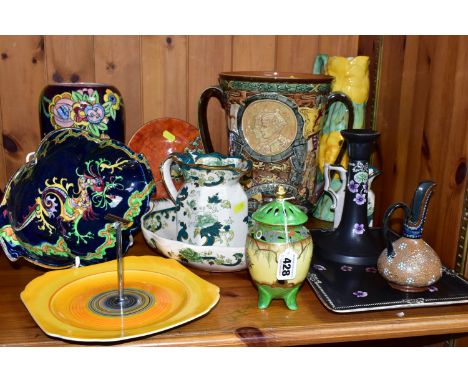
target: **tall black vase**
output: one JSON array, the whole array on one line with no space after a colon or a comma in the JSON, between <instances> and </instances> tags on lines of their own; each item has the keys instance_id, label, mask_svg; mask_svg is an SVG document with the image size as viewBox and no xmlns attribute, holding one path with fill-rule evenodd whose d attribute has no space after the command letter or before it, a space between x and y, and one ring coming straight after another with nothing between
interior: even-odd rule
<instances>
[{"instance_id":1,"label":"tall black vase","mask_svg":"<svg viewBox=\"0 0 468 382\"><path fill-rule=\"evenodd\" d=\"M367 212L368 190L368 174L369 160L373 145L380 133L367 129L358 129L356 130L345 130L340 132L346 140L348 146L349 162L347 178L347 184L341 221L338 227L333 231L317 230L311 231L314 242L314 255L324 259L345 264L375 266L378 258L385 245L382 237L380 228L372 228L368 227Z\"/></svg>"}]
</instances>

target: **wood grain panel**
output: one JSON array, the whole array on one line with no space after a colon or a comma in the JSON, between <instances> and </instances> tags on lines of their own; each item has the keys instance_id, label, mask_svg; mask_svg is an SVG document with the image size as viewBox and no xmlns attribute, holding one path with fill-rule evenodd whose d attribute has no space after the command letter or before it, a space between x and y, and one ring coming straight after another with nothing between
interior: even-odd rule
<instances>
[{"instance_id":1,"label":"wood grain panel","mask_svg":"<svg viewBox=\"0 0 468 382\"><path fill-rule=\"evenodd\" d=\"M377 199L376 217L379 222L384 210L391 202L398 201L411 202L413 193L420 180L427 179L434 180L438 185L431 200L425 226L424 237L440 256L444 264L450 267L454 266L460 219L466 180L466 163L468 155L467 140L467 128L468 106L462 96L467 93L468 79L466 72L468 41L467 37L451 36L410 36L406 38L395 36L384 38L382 71L377 129L382 132L380 147L383 173L375 183Z\"/></svg>"},{"instance_id":2,"label":"wood grain panel","mask_svg":"<svg viewBox=\"0 0 468 382\"><path fill-rule=\"evenodd\" d=\"M64 82L95 82L94 43L94 36L46 36L47 76L49 82L55 82L59 83Z\"/></svg>"},{"instance_id":3,"label":"wood grain panel","mask_svg":"<svg viewBox=\"0 0 468 382\"><path fill-rule=\"evenodd\" d=\"M263 71L272 71L275 69L276 53L276 36L233 36L233 61L232 70Z\"/></svg>"},{"instance_id":4,"label":"wood grain panel","mask_svg":"<svg viewBox=\"0 0 468 382\"><path fill-rule=\"evenodd\" d=\"M359 36L358 52L357 53L358 56L368 56L370 59L369 72L370 84L369 95L367 103L365 118L365 127L375 129L375 116L377 109L377 95L376 91L379 80L379 66L381 66L381 62L382 36L377 36L368 35L364 36Z\"/></svg>"},{"instance_id":5,"label":"wood grain panel","mask_svg":"<svg viewBox=\"0 0 468 382\"><path fill-rule=\"evenodd\" d=\"M313 64L316 56L319 52L319 36L277 36L277 42L276 59L277 63L276 68L277 71L289 71L311 73L313 68Z\"/></svg>"},{"instance_id":6,"label":"wood grain panel","mask_svg":"<svg viewBox=\"0 0 468 382\"><path fill-rule=\"evenodd\" d=\"M431 169L438 182L438 187L434 202L437 207L433 214L434 218L429 223L426 232L433 241L435 247L440 248L442 258L450 267L454 267L457 242L457 235L459 231L466 183L466 167L468 156L468 106L466 102L466 95L468 91L468 74L466 70L468 66L468 37L444 37L439 40L435 48L438 56L437 63L437 88L441 90L430 106L430 110L437 115L430 119L428 141L432 148ZM426 176L427 169L423 168L422 177Z\"/></svg>"},{"instance_id":7,"label":"wood grain panel","mask_svg":"<svg viewBox=\"0 0 468 382\"><path fill-rule=\"evenodd\" d=\"M218 73L232 70L232 36L190 36L189 41L188 74L189 72L188 103L188 121L194 125L197 125L198 108L198 101L203 90L210 86L218 84ZM225 114L218 101L214 100L210 104L208 108L208 123L212 142L215 151L227 153L227 131Z\"/></svg>"},{"instance_id":8,"label":"wood grain panel","mask_svg":"<svg viewBox=\"0 0 468 382\"><path fill-rule=\"evenodd\" d=\"M25 161L26 154L30 152L35 151L40 141L39 112L38 108L40 92L45 85L44 40L42 36L0 36L0 89L1 109L3 128L3 142L6 177L10 177Z\"/></svg>"},{"instance_id":9,"label":"wood grain panel","mask_svg":"<svg viewBox=\"0 0 468 382\"><path fill-rule=\"evenodd\" d=\"M317 54L324 53L331 55L348 56L356 56L358 51L359 36L277 36L277 71L293 71L311 73L314 61Z\"/></svg>"},{"instance_id":10,"label":"wood grain panel","mask_svg":"<svg viewBox=\"0 0 468 382\"><path fill-rule=\"evenodd\" d=\"M141 49L143 96L142 94L143 112L143 122L147 122L152 119L164 117L174 117L187 121L187 36L143 36Z\"/></svg>"},{"instance_id":11,"label":"wood grain panel","mask_svg":"<svg viewBox=\"0 0 468 382\"><path fill-rule=\"evenodd\" d=\"M334 35L332 36L320 36L318 46L319 53L326 53L330 55L345 56L356 56L358 51L359 37L358 35Z\"/></svg>"},{"instance_id":12,"label":"wood grain panel","mask_svg":"<svg viewBox=\"0 0 468 382\"><path fill-rule=\"evenodd\" d=\"M458 49L458 38L442 36L435 39L428 37L421 37L422 45L426 47L427 56L422 58L427 61L430 71L430 77L424 82L429 85L425 114L426 118L422 137L421 156L421 161L417 180L424 179L433 179L438 185L432 199L425 227L426 240L436 249L443 262L451 267L454 267L454 260L457 230L451 235L447 223L451 222L454 216L447 216L448 198L457 198L450 192L449 185L444 182L444 175L450 173L451 177L455 173L457 164L450 168L455 153L452 138L452 115L450 111L453 106L454 98L454 91ZM459 192L465 191L460 188Z\"/></svg>"},{"instance_id":13,"label":"wood grain panel","mask_svg":"<svg viewBox=\"0 0 468 382\"><path fill-rule=\"evenodd\" d=\"M429 79L430 69L429 62L424 58L428 56L427 47L421 42L421 38L417 36L408 36L405 54L405 61L403 69L404 78L400 96L400 112L398 126L398 130L396 130L398 144L396 161L397 169L394 180L395 188L395 200L402 200L411 202L411 196L419 181L419 171L422 158L422 154L423 137L427 114L426 114L429 90Z\"/></svg>"},{"instance_id":14,"label":"wood grain panel","mask_svg":"<svg viewBox=\"0 0 468 382\"><path fill-rule=\"evenodd\" d=\"M95 78L96 82L101 82L116 86L122 96L125 107L125 137L126 143L142 124L142 110L141 94L142 86L141 81L140 58L140 36L121 36L117 38L114 36L96 36L94 40L95 74Z\"/></svg>"},{"instance_id":15,"label":"wood grain panel","mask_svg":"<svg viewBox=\"0 0 468 382\"><path fill-rule=\"evenodd\" d=\"M416 70L418 63L418 58L420 50L418 36L411 36L406 39L406 48L404 52L404 60L402 69L403 77L399 93L391 102L398 102L398 120L393 120L387 131L382 131L381 144L386 145L387 140L392 139L392 151L386 151L383 161L388 161L386 168L392 168L392 173L384 171L379 180L385 184L387 189L387 195L382 195L380 200L385 209L389 204L395 201L411 201L410 197L418 182L417 174L407 174L415 171L419 171L420 149L414 157L414 162L409 163L411 153L410 146L420 148L424 123L424 113L421 115L421 110L415 111L414 108L424 109L427 98L427 87L423 84L428 68L423 66ZM420 96L416 97L415 88L420 85ZM414 180L409 186L405 181L412 176ZM391 82L392 74L395 73L394 69L390 68L389 78ZM384 82L379 93L383 94L387 91L383 88ZM385 120L388 115L380 115ZM380 129L380 120L377 128ZM388 188L388 184L393 185Z\"/></svg>"},{"instance_id":16,"label":"wood grain panel","mask_svg":"<svg viewBox=\"0 0 468 382\"><path fill-rule=\"evenodd\" d=\"M398 142L396 133L400 114L400 96L403 78L403 71L405 52L406 36L385 36L382 48L382 62L380 71L380 88L379 92L376 119L376 126L381 135L376 145L375 166L381 170L382 174L376 178L372 185L376 196L375 215L375 221L378 222L377 226L381 225L381 220L386 209L390 203L396 201L395 188L393 185L389 187L385 182L397 178L396 155Z\"/></svg>"}]
</instances>

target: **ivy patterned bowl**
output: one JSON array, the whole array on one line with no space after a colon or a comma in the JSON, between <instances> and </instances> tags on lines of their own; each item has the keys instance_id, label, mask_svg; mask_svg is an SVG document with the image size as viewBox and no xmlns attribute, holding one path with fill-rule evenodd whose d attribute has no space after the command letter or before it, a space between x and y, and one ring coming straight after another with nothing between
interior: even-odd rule
<instances>
[{"instance_id":1,"label":"ivy patterned bowl","mask_svg":"<svg viewBox=\"0 0 468 382\"><path fill-rule=\"evenodd\" d=\"M95 137L101 138L108 137L123 142L125 138L124 117L124 104L119 91L114 87L109 85L96 83L59 83L46 85L41 94L39 109L40 116L41 136L43 137L52 131L63 128L77 128L89 131Z\"/></svg>"},{"instance_id":2,"label":"ivy patterned bowl","mask_svg":"<svg viewBox=\"0 0 468 382\"><path fill-rule=\"evenodd\" d=\"M0 207L0 242L8 258L13 261L21 257L41 266L52 268L66 268L76 264L87 265L114 259L116 255L116 234L112 222L105 218L108 213L131 222L122 228L123 251L127 250L131 242L131 234L140 227L141 216L148 210L150 197L155 187L149 166L143 155L135 153L122 143L111 139L100 140L85 130L71 128L52 131L44 138L31 160L21 167L10 180Z\"/></svg>"},{"instance_id":3,"label":"ivy patterned bowl","mask_svg":"<svg viewBox=\"0 0 468 382\"><path fill-rule=\"evenodd\" d=\"M149 246L157 250L166 257L178 260L180 262L194 268L211 272L227 272L238 271L246 269L245 247L203 246L193 245L176 240L177 233L176 224L176 209L173 202L167 199L152 201L152 209L142 217L141 224L142 232Z\"/></svg>"}]
</instances>

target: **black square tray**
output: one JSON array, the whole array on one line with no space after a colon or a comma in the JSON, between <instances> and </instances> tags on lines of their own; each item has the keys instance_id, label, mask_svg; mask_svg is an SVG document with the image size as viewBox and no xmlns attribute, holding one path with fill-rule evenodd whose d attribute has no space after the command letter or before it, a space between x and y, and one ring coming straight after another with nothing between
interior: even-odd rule
<instances>
[{"instance_id":1,"label":"black square tray","mask_svg":"<svg viewBox=\"0 0 468 382\"><path fill-rule=\"evenodd\" d=\"M424 307L468 303L468 281L454 271L444 267L442 278L425 292L411 293L403 292L393 289L379 274L376 267L371 267L351 265L345 265L325 260L314 255L307 280L323 304L330 310L337 313L362 312L366 311L416 307Z\"/></svg>"}]
</instances>

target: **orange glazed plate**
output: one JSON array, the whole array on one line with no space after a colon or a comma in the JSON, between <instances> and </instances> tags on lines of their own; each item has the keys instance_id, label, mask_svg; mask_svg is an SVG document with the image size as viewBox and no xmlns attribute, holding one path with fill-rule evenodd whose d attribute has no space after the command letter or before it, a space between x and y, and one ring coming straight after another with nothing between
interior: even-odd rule
<instances>
[{"instance_id":1,"label":"orange glazed plate","mask_svg":"<svg viewBox=\"0 0 468 382\"><path fill-rule=\"evenodd\" d=\"M201 139L199 129L187 122L176 118L159 118L146 123L133 135L128 144L133 151L144 154L151 168L154 179L156 183L157 190L152 199L168 198L169 197L162 182L160 170L160 166L171 153L176 152L192 151L197 152L204 152L204 148Z\"/></svg>"},{"instance_id":2,"label":"orange glazed plate","mask_svg":"<svg viewBox=\"0 0 468 382\"><path fill-rule=\"evenodd\" d=\"M204 280L174 260L153 256L131 256L123 258L125 308L117 304L117 265L116 260L84 267L62 270L50 271L30 282L21 294L21 298L33 318L41 329L50 336L68 340L84 342L110 342L130 339L157 333L183 324L204 315L214 307L219 299L219 287Z\"/></svg>"}]
</instances>

